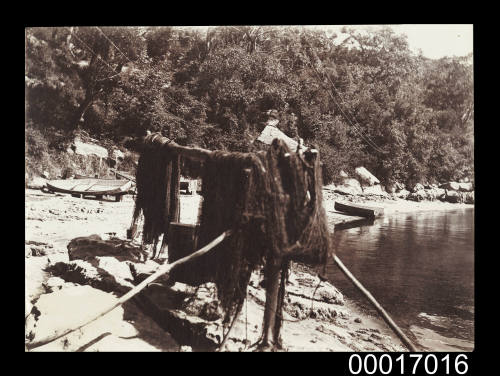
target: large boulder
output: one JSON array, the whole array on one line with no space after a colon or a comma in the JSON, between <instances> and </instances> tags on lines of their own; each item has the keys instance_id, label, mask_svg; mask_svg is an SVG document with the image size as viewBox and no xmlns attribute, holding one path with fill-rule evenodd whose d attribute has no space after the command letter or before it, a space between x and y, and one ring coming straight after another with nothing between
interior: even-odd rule
<instances>
[{"instance_id":1,"label":"large boulder","mask_svg":"<svg viewBox=\"0 0 500 376\"><path fill-rule=\"evenodd\" d=\"M474 195L474 191L470 192L468 192L462 193L465 195L464 202L467 204L474 204L474 199L475 201Z\"/></svg>"},{"instance_id":2,"label":"large boulder","mask_svg":"<svg viewBox=\"0 0 500 376\"><path fill-rule=\"evenodd\" d=\"M290 148L291 151L295 152L298 146L298 142L284 134L281 130L272 125L267 125L256 140L257 141L267 145L271 145L274 139L277 138L284 141L286 145Z\"/></svg>"},{"instance_id":3,"label":"large boulder","mask_svg":"<svg viewBox=\"0 0 500 376\"><path fill-rule=\"evenodd\" d=\"M387 193L392 194L396 193L398 191L397 187L397 183L392 181L388 183L387 182L385 189Z\"/></svg>"},{"instance_id":4,"label":"large boulder","mask_svg":"<svg viewBox=\"0 0 500 376\"><path fill-rule=\"evenodd\" d=\"M92 259L98 256L112 256L116 258L120 261L126 261L139 262L145 260L148 256L146 251L142 249L142 247L129 241L115 238L114 239L104 240L98 235L94 234L86 237L78 237L71 240L67 247L69 255L69 259L73 260L77 259L86 260Z\"/></svg>"},{"instance_id":5,"label":"large boulder","mask_svg":"<svg viewBox=\"0 0 500 376\"><path fill-rule=\"evenodd\" d=\"M409 191L405 189L403 189L399 190L396 194L396 197L403 199L406 199L410 193Z\"/></svg>"},{"instance_id":6,"label":"large boulder","mask_svg":"<svg viewBox=\"0 0 500 376\"><path fill-rule=\"evenodd\" d=\"M79 139L75 139L72 148L75 153L79 155L88 156L94 155L100 158L104 159L108 158L108 152L106 148L100 146L95 144L85 143Z\"/></svg>"},{"instance_id":7,"label":"large boulder","mask_svg":"<svg viewBox=\"0 0 500 376\"><path fill-rule=\"evenodd\" d=\"M433 187L433 188L429 190L429 191L435 199L440 200L444 200L445 198L445 190L441 188Z\"/></svg>"},{"instance_id":8,"label":"large boulder","mask_svg":"<svg viewBox=\"0 0 500 376\"><path fill-rule=\"evenodd\" d=\"M455 191L459 191L460 187L460 184L456 182L446 182L448 183L441 184L440 187L441 188L448 190Z\"/></svg>"},{"instance_id":9,"label":"large boulder","mask_svg":"<svg viewBox=\"0 0 500 376\"><path fill-rule=\"evenodd\" d=\"M380 184L380 182L378 178L377 178L364 167L358 167L355 169L355 173L358 179L361 183L362 185L371 186L375 185L376 184Z\"/></svg>"},{"instance_id":10,"label":"large boulder","mask_svg":"<svg viewBox=\"0 0 500 376\"><path fill-rule=\"evenodd\" d=\"M408 200L419 202L427 199L427 195L424 189L423 189L418 190L418 191L410 193L406 198Z\"/></svg>"},{"instance_id":11,"label":"large boulder","mask_svg":"<svg viewBox=\"0 0 500 376\"><path fill-rule=\"evenodd\" d=\"M396 182L395 181L396 192L398 192L405 189L406 187L404 183Z\"/></svg>"},{"instance_id":12,"label":"large boulder","mask_svg":"<svg viewBox=\"0 0 500 376\"><path fill-rule=\"evenodd\" d=\"M375 195L387 197L388 195L383 189L383 188L380 184L376 184L376 185L365 187L363 189L363 194L368 195Z\"/></svg>"},{"instance_id":13,"label":"large boulder","mask_svg":"<svg viewBox=\"0 0 500 376\"><path fill-rule=\"evenodd\" d=\"M48 267L47 270L54 276L62 278L64 281L82 285L88 285L107 292L115 292L121 295L129 291L134 285L130 282L134 280L129 267L125 262L121 266L115 258L111 263L108 258L98 258L90 262L81 260L75 260L68 262L60 262Z\"/></svg>"},{"instance_id":14,"label":"large boulder","mask_svg":"<svg viewBox=\"0 0 500 376\"><path fill-rule=\"evenodd\" d=\"M462 197L459 192L458 192L454 190L446 190L445 195L445 201L452 203L459 203L462 201Z\"/></svg>"},{"instance_id":15,"label":"large boulder","mask_svg":"<svg viewBox=\"0 0 500 376\"><path fill-rule=\"evenodd\" d=\"M472 192L474 189L472 183L468 182L464 182L462 183L458 183L459 187L459 191L464 192Z\"/></svg>"},{"instance_id":16,"label":"large boulder","mask_svg":"<svg viewBox=\"0 0 500 376\"><path fill-rule=\"evenodd\" d=\"M27 187L31 189L41 189L46 185L47 179L40 177L37 176L27 183Z\"/></svg>"},{"instance_id":17,"label":"large boulder","mask_svg":"<svg viewBox=\"0 0 500 376\"><path fill-rule=\"evenodd\" d=\"M343 180L342 184L337 186L334 191L334 192L346 195L357 195L362 193L363 191L360 182L357 180L352 178L348 178Z\"/></svg>"}]
</instances>

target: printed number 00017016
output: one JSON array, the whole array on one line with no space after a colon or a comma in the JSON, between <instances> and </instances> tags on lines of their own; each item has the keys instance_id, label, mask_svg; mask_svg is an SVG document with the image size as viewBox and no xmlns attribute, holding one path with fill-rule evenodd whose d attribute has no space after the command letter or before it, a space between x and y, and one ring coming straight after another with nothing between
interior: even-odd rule
<instances>
[{"instance_id":1,"label":"printed number 00017016","mask_svg":"<svg viewBox=\"0 0 500 376\"><path fill-rule=\"evenodd\" d=\"M364 355L354 354L349 357L349 372L353 375L357 375L361 373L370 375L378 372L384 375L395 374L399 371L401 375L410 374L415 375L417 371L424 372L429 375L434 375L439 371L441 375L443 372L447 375L452 374L465 375L468 370L467 356L464 354L457 354L453 362L448 354L439 359L435 354L402 354L395 358L394 368L393 365L393 356L386 354L379 355L370 354Z\"/></svg>"}]
</instances>

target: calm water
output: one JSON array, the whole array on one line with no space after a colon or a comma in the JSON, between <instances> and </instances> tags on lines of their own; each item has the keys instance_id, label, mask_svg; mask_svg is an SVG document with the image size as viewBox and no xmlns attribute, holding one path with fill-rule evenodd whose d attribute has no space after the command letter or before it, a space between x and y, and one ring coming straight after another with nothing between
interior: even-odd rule
<instances>
[{"instance_id":1,"label":"calm water","mask_svg":"<svg viewBox=\"0 0 500 376\"><path fill-rule=\"evenodd\" d=\"M460 351L473 349L474 329L474 209L461 209L452 211L442 211L392 215L385 218L377 219L373 224L351 229L334 231L333 237L338 256L350 270L372 294L409 336L423 348L438 351ZM329 276L333 283L340 288L343 293L364 308L372 310L370 304L334 265L329 265Z\"/></svg>"}]
</instances>

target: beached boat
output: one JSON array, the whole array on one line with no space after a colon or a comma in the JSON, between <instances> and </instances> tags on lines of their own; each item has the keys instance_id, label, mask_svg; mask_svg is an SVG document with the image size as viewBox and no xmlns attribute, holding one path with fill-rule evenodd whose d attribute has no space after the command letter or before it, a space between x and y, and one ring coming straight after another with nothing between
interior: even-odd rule
<instances>
[{"instance_id":1,"label":"beached boat","mask_svg":"<svg viewBox=\"0 0 500 376\"><path fill-rule=\"evenodd\" d=\"M346 213L351 215L363 217L368 218L372 218L379 217L384 215L384 209L382 208L373 207L361 205L350 203L343 203L336 201L334 206L335 210Z\"/></svg>"},{"instance_id":2,"label":"beached boat","mask_svg":"<svg viewBox=\"0 0 500 376\"><path fill-rule=\"evenodd\" d=\"M56 192L67 193L80 196L92 196L101 197L104 195L111 195L116 196L117 200L129 191L132 185L132 181L122 180L90 178L86 179L51 180L46 183L46 186L49 191Z\"/></svg>"}]
</instances>

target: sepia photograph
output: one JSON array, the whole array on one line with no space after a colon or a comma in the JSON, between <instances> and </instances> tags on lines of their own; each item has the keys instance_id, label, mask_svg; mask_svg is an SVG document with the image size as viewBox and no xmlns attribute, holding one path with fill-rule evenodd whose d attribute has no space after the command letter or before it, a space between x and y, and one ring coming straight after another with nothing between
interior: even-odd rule
<instances>
[{"instance_id":1,"label":"sepia photograph","mask_svg":"<svg viewBox=\"0 0 500 376\"><path fill-rule=\"evenodd\" d=\"M89 26L25 26L25 352L323 352L361 354L348 362L351 373L367 367L363 353L455 353L451 363L457 370L475 348L474 151L474 65L472 24L355 24L349 25ZM434 371L445 370L440 358Z\"/></svg>"}]
</instances>

